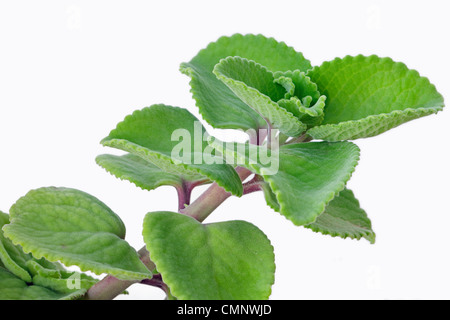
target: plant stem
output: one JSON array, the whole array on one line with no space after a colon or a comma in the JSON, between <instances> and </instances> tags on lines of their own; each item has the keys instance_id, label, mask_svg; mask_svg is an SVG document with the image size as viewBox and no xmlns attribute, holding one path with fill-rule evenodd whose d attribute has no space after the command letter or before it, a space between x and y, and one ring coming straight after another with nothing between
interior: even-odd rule
<instances>
[{"instance_id":1,"label":"plant stem","mask_svg":"<svg viewBox=\"0 0 450 320\"><path fill-rule=\"evenodd\" d=\"M200 221L202 221L232 194L228 192L214 182L205 192L190 205L184 209L184 203L189 200L191 190L193 186L183 186L186 188L181 194L183 200L178 201L180 205L183 201L183 209L180 209L180 213L188 215ZM146 279L142 281L136 280L134 281L120 280L110 275L108 275L89 289L84 298L88 300L111 300L121 294L130 286L140 282L145 284L152 285L162 288L164 291L168 290L167 286L162 282L162 279ZM138 251L142 262L146 265L149 270L154 270L156 266L150 259L148 251L144 247ZM252 174L252 172L242 167L237 167L236 170L242 180L244 180Z\"/></svg>"},{"instance_id":2,"label":"plant stem","mask_svg":"<svg viewBox=\"0 0 450 320\"><path fill-rule=\"evenodd\" d=\"M263 178L259 175L255 174L255 175L252 179L247 182L243 184L243 195L244 195L258 191L261 191L261 183L263 180Z\"/></svg>"},{"instance_id":3,"label":"plant stem","mask_svg":"<svg viewBox=\"0 0 450 320\"><path fill-rule=\"evenodd\" d=\"M161 289L166 293L167 297L171 297L170 290L167 285L163 282L161 274L157 274L153 276L152 279L145 279L140 282L140 283L152 286L157 287Z\"/></svg>"},{"instance_id":4,"label":"plant stem","mask_svg":"<svg viewBox=\"0 0 450 320\"><path fill-rule=\"evenodd\" d=\"M149 270L152 271L156 269L156 265L150 260L149 252L147 251L146 246L143 246L138 252L140 259Z\"/></svg>"},{"instance_id":5,"label":"plant stem","mask_svg":"<svg viewBox=\"0 0 450 320\"><path fill-rule=\"evenodd\" d=\"M232 195L226 191L216 183L213 183L205 192L190 205L184 209L180 210L180 213L190 216L201 222L205 220L213 211L229 197ZM237 167L236 171L241 179L242 181L254 173L242 167Z\"/></svg>"},{"instance_id":6,"label":"plant stem","mask_svg":"<svg viewBox=\"0 0 450 320\"><path fill-rule=\"evenodd\" d=\"M87 300L112 300L120 294L124 292L128 287L134 284L139 282L139 280L132 281L120 280L110 275L108 275L89 289L84 298Z\"/></svg>"},{"instance_id":7,"label":"plant stem","mask_svg":"<svg viewBox=\"0 0 450 320\"><path fill-rule=\"evenodd\" d=\"M122 293L129 287L134 284L141 282L138 280L121 280L114 277L110 275L108 275L93 286L88 290L84 298L84 299L89 300L111 300L115 298ZM141 260L147 267L151 271L155 269L155 264L150 260L148 252L144 246L138 252Z\"/></svg>"},{"instance_id":8,"label":"plant stem","mask_svg":"<svg viewBox=\"0 0 450 320\"><path fill-rule=\"evenodd\" d=\"M190 204L190 200L191 194L193 188L185 181L184 182L183 180L181 185L176 187L177 192L178 196L178 211L180 211L185 208L185 206Z\"/></svg>"},{"instance_id":9,"label":"plant stem","mask_svg":"<svg viewBox=\"0 0 450 320\"><path fill-rule=\"evenodd\" d=\"M244 195L259 191L261 190L261 188L260 183L254 183L247 185L244 189Z\"/></svg>"},{"instance_id":10,"label":"plant stem","mask_svg":"<svg viewBox=\"0 0 450 320\"><path fill-rule=\"evenodd\" d=\"M228 198L232 195L214 182L199 198L185 208L185 204L189 204L192 188L199 184L189 184L184 182L177 190L179 198L179 212L192 217L201 222L207 218L214 210ZM120 280L110 275L108 275L89 289L85 296L86 300L111 300L121 294L130 286L136 283L141 283L158 287L162 289L168 294L168 287L157 274L156 278L132 281ZM142 261L150 271L154 270L156 266L150 259L148 251L145 246L138 252ZM243 181L254 173L242 167L237 167L236 170L241 180ZM244 189L244 194L260 190L257 182L253 180L246 184L247 189Z\"/></svg>"}]
</instances>

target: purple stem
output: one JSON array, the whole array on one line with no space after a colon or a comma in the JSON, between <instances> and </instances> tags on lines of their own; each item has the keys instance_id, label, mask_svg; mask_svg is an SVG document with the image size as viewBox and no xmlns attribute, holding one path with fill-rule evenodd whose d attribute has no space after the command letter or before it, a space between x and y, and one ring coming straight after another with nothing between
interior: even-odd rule
<instances>
[{"instance_id":1,"label":"purple stem","mask_svg":"<svg viewBox=\"0 0 450 320\"><path fill-rule=\"evenodd\" d=\"M260 185L261 184L256 182L254 183L249 184L245 186L244 185L244 190L243 195L249 194L255 192L260 191L262 190Z\"/></svg>"},{"instance_id":2,"label":"purple stem","mask_svg":"<svg viewBox=\"0 0 450 320\"><path fill-rule=\"evenodd\" d=\"M111 300L115 298L126 290L127 288L136 283L139 283L139 280L120 280L110 275L108 275L89 289L85 295L84 299L89 300ZM145 247L145 246L138 251L138 253L140 256L140 260L145 264L150 271L154 270L156 266L150 259L148 252Z\"/></svg>"},{"instance_id":3,"label":"purple stem","mask_svg":"<svg viewBox=\"0 0 450 320\"><path fill-rule=\"evenodd\" d=\"M178 196L178 211L180 211L190 204L190 200L191 194L193 188L188 182L184 181L182 181L181 185L177 186L176 188Z\"/></svg>"},{"instance_id":4,"label":"purple stem","mask_svg":"<svg viewBox=\"0 0 450 320\"><path fill-rule=\"evenodd\" d=\"M227 199L232 195L214 182L207 190L190 205L180 211L180 213L190 216L201 222L205 220L211 213ZM237 167L236 171L241 179L243 181L252 174L252 172L242 167Z\"/></svg>"}]
</instances>

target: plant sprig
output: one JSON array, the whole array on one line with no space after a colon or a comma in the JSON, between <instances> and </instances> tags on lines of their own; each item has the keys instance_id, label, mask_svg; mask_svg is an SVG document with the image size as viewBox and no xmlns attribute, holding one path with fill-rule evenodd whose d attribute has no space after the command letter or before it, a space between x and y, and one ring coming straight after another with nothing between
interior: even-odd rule
<instances>
[{"instance_id":1,"label":"plant sprig","mask_svg":"<svg viewBox=\"0 0 450 320\"><path fill-rule=\"evenodd\" d=\"M218 39L199 52L191 61L181 64L180 71L189 76L192 95L204 120L214 128L245 130L249 137L247 143L226 143L210 136L200 121L186 109L160 104L152 105L127 116L101 142L104 146L123 150L123 155L100 154L95 160L99 165L118 178L132 182L141 189L150 191L162 186L174 186L178 195L178 212L148 212L144 219L142 235L146 246L137 251L126 242L124 223L108 206L93 196L71 188L45 187L30 191L13 205L8 214L0 212L0 299L113 299L135 283L162 288L169 299L266 299L270 296L275 274L274 249L264 232L247 221L203 222L230 196L242 197L252 192L262 192L268 206L295 224L325 235L376 242L370 220L352 191L346 186L359 160L360 150L351 140L375 136L411 120L436 113L444 108L443 98L429 80L392 59L361 55L338 58L314 67L303 55L284 43L259 35L235 35ZM210 184L202 195L192 201L191 197L194 187ZM69 272L64 266L79 266L81 272ZM104 276L101 280L87 275L87 271Z\"/></svg>"}]
</instances>

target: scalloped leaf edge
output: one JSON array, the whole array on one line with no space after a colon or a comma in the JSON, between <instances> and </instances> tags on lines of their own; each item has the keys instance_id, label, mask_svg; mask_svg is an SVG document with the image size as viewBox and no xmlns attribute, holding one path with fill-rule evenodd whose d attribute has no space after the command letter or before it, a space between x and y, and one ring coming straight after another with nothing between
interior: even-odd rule
<instances>
[{"instance_id":1,"label":"scalloped leaf edge","mask_svg":"<svg viewBox=\"0 0 450 320\"><path fill-rule=\"evenodd\" d=\"M163 182L156 185L152 188L148 188L145 184L134 180L131 180L128 176L124 175L120 175L113 172L114 170L106 168L106 166L104 166L103 161L105 156L110 156L121 157L116 155L108 154L100 154L102 155L98 155L95 159L96 164L100 166L102 168L112 176L119 179L119 180L129 182L129 183L134 185L144 191L149 191L154 190L159 187L164 185L176 187L182 184L182 179L178 177L176 177L180 180L178 184L173 181L173 183L168 181L170 180L168 178L166 182Z\"/></svg>"},{"instance_id":2,"label":"scalloped leaf edge","mask_svg":"<svg viewBox=\"0 0 450 320\"><path fill-rule=\"evenodd\" d=\"M250 93L251 95L260 97L272 108L274 113L279 114L279 117L283 117L289 121L289 128L286 128L286 124L281 125L281 124L272 123L276 128L285 134L291 136L296 137L306 130L306 125L302 123L299 119L286 109L280 106L268 96L255 88L248 85L245 82L231 78L225 75L221 70L223 66L231 61L236 62L245 62L262 70L273 75L273 73L264 66L255 61L240 57L232 57L230 56L219 61L214 67L213 72L216 76L221 81L234 92L234 91L229 85L232 84L239 87L243 90ZM261 115L262 118L270 120L270 116L261 113L261 110L257 110L254 106L248 106ZM275 77L273 77L273 81L275 81Z\"/></svg>"},{"instance_id":3,"label":"scalloped leaf edge","mask_svg":"<svg viewBox=\"0 0 450 320\"><path fill-rule=\"evenodd\" d=\"M332 142L347 140L351 140L374 137L387 131L388 130L395 128L405 123L428 115L435 114L443 110L443 106L432 108L409 108L402 110L394 110L389 113L384 113L376 115L371 115L358 120L352 120L341 122L337 124L325 124L314 127L308 130L307 133L308 134L315 139L320 139ZM393 122L380 128L375 126L385 120L395 119L404 116L408 120L401 119L397 122ZM355 132L357 133L350 134L351 131L355 131L355 127L360 126L365 126L365 128ZM363 136L360 135L363 131Z\"/></svg>"}]
</instances>

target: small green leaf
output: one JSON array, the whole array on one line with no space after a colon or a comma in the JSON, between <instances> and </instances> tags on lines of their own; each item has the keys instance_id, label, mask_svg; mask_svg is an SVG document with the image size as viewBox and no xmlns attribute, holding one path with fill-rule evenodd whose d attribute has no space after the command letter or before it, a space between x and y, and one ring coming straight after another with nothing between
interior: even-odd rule
<instances>
[{"instance_id":1,"label":"small green leaf","mask_svg":"<svg viewBox=\"0 0 450 320\"><path fill-rule=\"evenodd\" d=\"M35 260L31 260L27 261L27 267L29 271L32 276L40 275L48 277L59 277L60 275L60 271L64 271L65 270L63 266L58 263L53 263L49 262L44 265L42 263L38 262Z\"/></svg>"},{"instance_id":2,"label":"small green leaf","mask_svg":"<svg viewBox=\"0 0 450 320\"><path fill-rule=\"evenodd\" d=\"M79 298L85 294L86 290L82 289L69 293L58 292L38 285L31 285L9 272L5 269L0 267L0 300L71 300Z\"/></svg>"},{"instance_id":3,"label":"small green leaf","mask_svg":"<svg viewBox=\"0 0 450 320\"><path fill-rule=\"evenodd\" d=\"M286 91L282 86L275 83L275 79L273 73L263 66L253 61L238 57L229 57L220 61L215 67L213 71L216 76L225 84L244 102L253 109L271 124L275 128L287 135L295 137L299 135L306 130L306 126L301 122L290 112L279 106L276 102L284 98Z\"/></svg>"},{"instance_id":4,"label":"small green leaf","mask_svg":"<svg viewBox=\"0 0 450 320\"><path fill-rule=\"evenodd\" d=\"M348 189L344 189L327 205L324 212L319 215L313 223L304 225L304 227L320 233L334 237L348 238L360 240L362 238L366 238L371 244L375 243L375 233L373 232L371 222L366 213L360 206L352 191ZM267 182L262 182L261 185L267 204L276 212L280 212L280 206L276 197Z\"/></svg>"},{"instance_id":5,"label":"small green leaf","mask_svg":"<svg viewBox=\"0 0 450 320\"><path fill-rule=\"evenodd\" d=\"M308 96L311 97L312 104L313 103L317 102L321 95L316 84L306 75L306 73L299 70L295 70L293 71L289 70L284 72L275 72L274 76L276 82L281 83L290 83L291 94L285 98L296 97L302 99Z\"/></svg>"},{"instance_id":6,"label":"small green leaf","mask_svg":"<svg viewBox=\"0 0 450 320\"><path fill-rule=\"evenodd\" d=\"M356 239L366 238L372 245L375 241L375 234L372 228L371 222L366 213L360 206L352 191L348 189L343 189L327 206L324 212L318 217L314 223L304 226L316 232L336 237Z\"/></svg>"},{"instance_id":7,"label":"small green leaf","mask_svg":"<svg viewBox=\"0 0 450 320\"><path fill-rule=\"evenodd\" d=\"M256 129L265 127L265 122L258 114L239 99L229 88L216 78L213 72L214 67L221 59L231 56L237 56L255 61L273 72L277 71L298 70L305 71L311 68L309 60L305 59L302 54L289 47L283 42L278 42L272 38L267 38L261 35L246 35L236 34L230 37L225 36L210 44L196 55L190 62L181 64L180 70L191 78L191 91L201 114L206 121L215 128L232 129Z\"/></svg>"},{"instance_id":8,"label":"small green leaf","mask_svg":"<svg viewBox=\"0 0 450 320\"><path fill-rule=\"evenodd\" d=\"M361 55L354 57L348 56L343 59L338 58L330 62L323 63L320 67L316 67L306 73L317 86L321 93L327 96L327 103L325 109L325 116L322 124L309 130L308 134L315 138L329 141L348 140L375 136L408 121L438 112L443 109L444 105L443 97L430 82L427 78L421 77L417 71L408 69L403 63L395 62L388 58L380 58L374 55L367 57Z\"/></svg>"},{"instance_id":9,"label":"small green leaf","mask_svg":"<svg viewBox=\"0 0 450 320\"><path fill-rule=\"evenodd\" d=\"M275 270L273 248L265 235L256 226L244 221L232 221L206 224L202 224L190 217L171 212L152 212L145 216L143 234L145 242L150 253L150 257L155 263L165 282L169 287L173 295L179 299L211 300L234 299L242 300L253 299L267 299L271 292Z\"/></svg>"},{"instance_id":10,"label":"small green leaf","mask_svg":"<svg viewBox=\"0 0 450 320\"><path fill-rule=\"evenodd\" d=\"M277 150L268 150L261 146L224 143L217 140L211 142L212 146L225 155L234 157L237 163L262 176L272 191L279 205L279 211L296 225L302 225L312 223L325 210L325 206L344 188L355 168L359 159L359 148L351 142L337 142L333 143L323 142L315 142L283 145ZM273 208L277 208L272 195L267 189L265 193L267 202ZM259 155L264 154L263 158L265 162L261 162Z\"/></svg>"},{"instance_id":11,"label":"small green leaf","mask_svg":"<svg viewBox=\"0 0 450 320\"><path fill-rule=\"evenodd\" d=\"M128 180L135 184L137 186L145 190L152 190L164 185L177 186L182 185L182 180L179 176L169 173L163 171L158 167L136 155L131 154L127 154L120 156L105 154L96 157L96 163L118 178Z\"/></svg>"},{"instance_id":12,"label":"small green leaf","mask_svg":"<svg viewBox=\"0 0 450 320\"><path fill-rule=\"evenodd\" d=\"M324 115L323 111L325 106L326 96L320 96L318 100L314 104L310 106L312 100L310 96L308 96L302 101L296 97L292 97L289 99L283 99L278 101L278 105L283 108L287 110L296 116L306 127L310 128L319 125L323 121Z\"/></svg>"},{"instance_id":13,"label":"small green leaf","mask_svg":"<svg viewBox=\"0 0 450 320\"><path fill-rule=\"evenodd\" d=\"M275 81L279 83L290 83L290 90L293 92L284 99L278 101L279 105L292 113L302 122L308 126L308 128L319 125L323 121L326 96L320 94L316 85L305 73L298 70L294 71L278 72L275 73Z\"/></svg>"},{"instance_id":14,"label":"small green leaf","mask_svg":"<svg viewBox=\"0 0 450 320\"><path fill-rule=\"evenodd\" d=\"M27 264L33 276L33 284L48 288L58 292L67 293L75 292L81 289L87 290L99 281L83 273L71 271L51 269L46 268L35 261L30 260Z\"/></svg>"},{"instance_id":15,"label":"small green leaf","mask_svg":"<svg viewBox=\"0 0 450 320\"><path fill-rule=\"evenodd\" d=\"M33 190L29 192L12 206L10 212L11 223L3 227L4 233L15 245L20 244L25 252L30 252L37 258L45 257L48 261L60 261L66 265L78 265L82 271L91 271L98 274L107 273L121 279L140 279L151 278L152 274L140 260L136 251L123 239L125 235L125 228L119 217L109 208L95 197L74 189L49 187Z\"/></svg>"},{"instance_id":16,"label":"small green leaf","mask_svg":"<svg viewBox=\"0 0 450 320\"><path fill-rule=\"evenodd\" d=\"M215 163L215 156L207 141L209 137L201 123L188 110L159 104L139 110L126 117L124 121L120 122L115 129L110 132L109 136L102 140L103 145L120 149L136 155L158 167L163 171L178 176L187 181L210 179L227 191L237 196L241 196L243 191L241 181L234 168L226 164Z\"/></svg>"}]
</instances>

